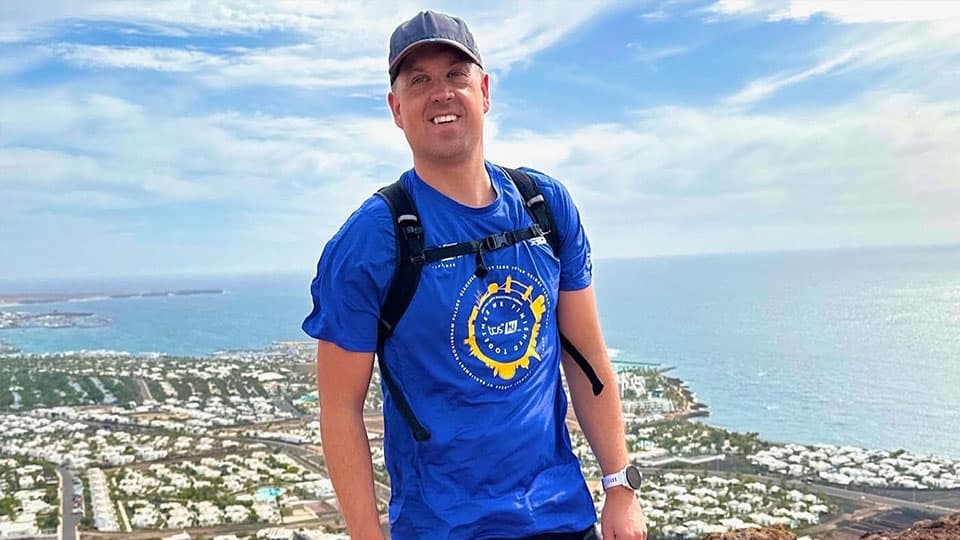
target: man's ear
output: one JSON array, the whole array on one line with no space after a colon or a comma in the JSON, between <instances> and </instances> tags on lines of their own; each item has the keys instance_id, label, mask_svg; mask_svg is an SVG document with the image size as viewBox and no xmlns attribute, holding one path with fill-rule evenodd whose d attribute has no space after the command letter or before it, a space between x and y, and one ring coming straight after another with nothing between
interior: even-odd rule
<instances>
[{"instance_id":1,"label":"man's ear","mask_svg":"<svg viewBox=\"0 0 960 540\"><path fill-rule=\"evenodd\" d=\"M396 126L403 129L401 118L401 114L399 100L395 94L391 90L387 96L388 105L390 109Z\"/></svg>"},{"instance_id":2,"label":"man's ear","mask_svg":"<svg viewBox=\"0 0 960 540\"><path fill-rule=\"evenodd\" d=\"M484 113L487 113L489 111L491 102L490 100L489 83L489 74L484 71L481 83L481 89L483 100Z\"/></svg>"}]
</instances>

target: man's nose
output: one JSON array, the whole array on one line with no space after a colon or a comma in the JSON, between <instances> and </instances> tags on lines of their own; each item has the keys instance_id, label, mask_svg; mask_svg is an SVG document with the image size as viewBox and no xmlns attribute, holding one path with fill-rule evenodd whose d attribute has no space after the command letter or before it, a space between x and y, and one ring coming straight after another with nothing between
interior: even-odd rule
<instances>
[{"instance_id":1,"label":"man's nose","mask_svg":"<svg viewBox=\"0 0 960 540\"><path fill-rule=\"evenodd\" d=\"M435 102L444 102L452 100L454 93L451 84L445 79L440 79L433 83L433 87L431 90L431 99Z\"/></svg>"}]
</instances>

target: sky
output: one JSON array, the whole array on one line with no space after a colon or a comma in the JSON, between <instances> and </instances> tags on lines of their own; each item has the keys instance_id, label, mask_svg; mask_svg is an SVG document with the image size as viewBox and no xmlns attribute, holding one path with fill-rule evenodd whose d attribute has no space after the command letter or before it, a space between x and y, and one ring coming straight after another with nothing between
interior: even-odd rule
<instances>
[{"instance_id":1,"label":"sky","mask_svg":"<svg viewBox=\"0 0 960 540\"><path fill-rule=\"evenodd\" d=\"M529 166L562 180L577 201L596 259L960 242L960 3L949 0L722 0L519 2L362 2L218 0L10 0L0 3L0 279L313 269L325 242L361 202L412 165L409 150L386 105L388 38L395 26L426 7L464 17L475 35L491 82L492 104L485 126L486 158L508 166Z\"/></svg>"}]
</instances>

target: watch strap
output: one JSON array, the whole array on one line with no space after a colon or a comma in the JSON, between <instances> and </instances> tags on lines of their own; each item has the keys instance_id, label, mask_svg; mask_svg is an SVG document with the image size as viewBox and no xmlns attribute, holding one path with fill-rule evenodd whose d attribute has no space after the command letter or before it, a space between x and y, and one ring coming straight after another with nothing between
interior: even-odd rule
<instances>
[{"instance_id":1,"label":"watch strap","mask_svg":"<svg viewBox=\"0 0 960 540\"><path fill-rule=\"evenodd\" d=\"M603 476L602 482L604 491L606 491L613 487L620 486L630 487L627 481L626 474L626 468L622 469L609 475Z\"/></svg>"}]
</instances>

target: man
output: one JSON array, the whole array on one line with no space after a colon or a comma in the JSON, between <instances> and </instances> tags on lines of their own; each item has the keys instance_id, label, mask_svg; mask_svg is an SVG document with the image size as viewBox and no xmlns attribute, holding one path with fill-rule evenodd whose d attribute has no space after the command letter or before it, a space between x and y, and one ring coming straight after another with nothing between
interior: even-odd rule
<instances>
[{"instance_id":1,"label":"man","mask_svg":"<svg viewBox=\"0 0 960 540\"><path fill-rule=\"evenodd\" d=\"M397 267L398 233L387 201L371 196L325 246L311 289L315 306L302 327L319 341L317 367L325 459L350 535L360 539L381 539L369 447L362 411L378 344L382 342L381 373L386 365L399 386L384 385L385 452L392 493L389 514L393 538L505 539L509 538L594 539L595 510L564 424L568 404L559 379L562 362L578 420L606 476L625 478L628 463L621 409L613 372L602 337L592 288L589 246L576 210L566 190L552 178L528 169L546 198L560 242L557 254L541 235L507 245L496 242L469 255L453 256L425 263L413 298L389 338L378 343L378 320ZM483 117L490 107L489 80L472 36L462 19L424 11L397 28L391 38L389 108L411 147L414 165L399 181L417 209L426 246L475 245L472 241L527 227L537 233L516 186L501 168L483 160ZM646 526L631 480L608 488L600 528L605 539L646 539ZM610 389L595 396L587 376L560 347L558 329L584 354ZM417 438L400 402L405 401L430 435Z\"/></svg>"}]
</instances>

